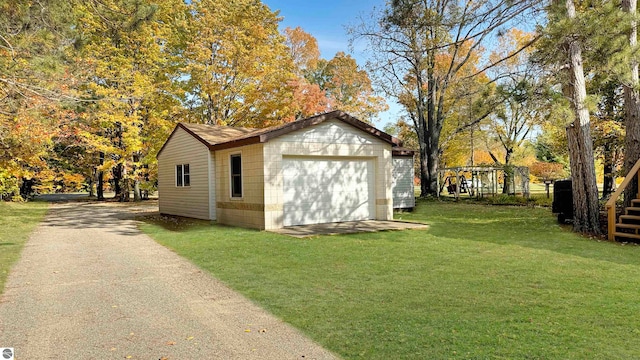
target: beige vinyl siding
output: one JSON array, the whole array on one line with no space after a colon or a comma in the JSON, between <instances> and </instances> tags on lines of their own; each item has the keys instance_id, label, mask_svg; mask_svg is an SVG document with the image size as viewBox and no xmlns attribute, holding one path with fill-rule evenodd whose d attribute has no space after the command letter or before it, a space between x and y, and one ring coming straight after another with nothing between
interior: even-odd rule
<instances>
[{"instance_id":1,"label":"beige vinyl siding","mask_svg":"<svg viewBox=\"0 0 640 360\"><path fill-rule=\"evenodd\" d=\"M375 218L381 220L390 220L393 216L391 182L392 160L391 145L350 125L339 120L334 119L272 139L264 145L264 181L265 229L271 229L283 227L284 214L283 209L284 200L283 163L283 156L295 156L316 157L320 160L349 158L357 160L372 160L374 169L373 180L375 184Z\"/></svg>"},{"instance_id":2,"label":"beige vinyl siding","mask_svg":"<svg viewBox=\"0 0 640 360\"><path fill-rule=\"evenodd\" d=\"M393 183L392 187L393 197L393 209L411 208L415 207L414 178L414 164L413 157L409 156L393 156Z\"/></svg>"},{"instance_id":3,"label":"beige vinyl siding","mask_svg":"<svg viewBox=\"0 0 640 360\"><path fill-rule=\"evenodd\" d=\"M216 179L216 210L218 223L236 226L260 229L265 229L265 222L264 211L265 207L264 184L263 144L254 144L235 148L215 151ZM240 154L242 170L242 198L231 197L230 156L233 154Z\"/></svg>"},{"instance_id":4,"label":"beige vinyl siding","mask_svg":"<svg viewBox=\"0 0 640 360\"><path fill-rule=\"evenodd\" d=\"M213 160L212 155L206 146L181 128L177 129L158 157L158 185L159 207L160 213L203 219L215 219L215 211L210 211L210 188L216 184L209 179L214 167L209 167ZM176 187L176 165L189 164L190 172L190 186Z\"/></svg>"}]
</instances>

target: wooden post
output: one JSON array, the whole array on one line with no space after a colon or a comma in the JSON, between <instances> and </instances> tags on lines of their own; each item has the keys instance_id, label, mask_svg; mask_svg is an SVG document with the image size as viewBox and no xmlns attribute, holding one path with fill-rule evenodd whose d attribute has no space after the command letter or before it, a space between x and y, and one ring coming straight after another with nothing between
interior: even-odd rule
<instances>
[{"instance_id":1,"label":"wooden post","mask_svg":"<svg viewBox=\"0 0 640 360\"><path fill-rule=\"evenodd\" d=\"M456 187L455 196L456 200L459 200L460 188L460 182L459 173L459 169L455 169L456 179Z\"/></svg>"},{"instance_id":2,"label":"wooden post","mask_svg":"<svg viewBox=\"0 0 640 360\"><path fill-rule=\"evenodd\" d=\"M640 169L637 174L637 182L638 188L637 190L636 197L634 198L639 199L640 197ZM626 204L626 201L625 202Z\"/></svg>"},{"instance_id":3,"label":"wooden post","mask_svg":"<svg viewBox=\"0 0 640 360\"><path fill-rule=\"evenodd\" d=\"M607 203L608 229L608 240L610 241L614 241L615 239L615 230L616 218L615 214L616 210L615 203L612 207L608 204Z\"/></svg>"}]
</instances>

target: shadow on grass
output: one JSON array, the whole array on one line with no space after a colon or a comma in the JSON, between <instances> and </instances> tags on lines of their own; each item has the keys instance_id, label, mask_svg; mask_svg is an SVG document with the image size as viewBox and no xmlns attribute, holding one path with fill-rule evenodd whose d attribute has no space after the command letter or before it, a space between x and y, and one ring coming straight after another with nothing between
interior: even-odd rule
<instances>
[{"instance_id":1,"label":"shadow on grass","mask_svg":"<svg viewBox=\"0 0 640 360\"><path fill-rule=\"evenodd\" d=\"M159 226L168 231L175 232L182 232L191 231L201 228L225 227L222 225L218 225L214 222L209 220L203 220L178 216L168 215L164 215L157 213L152 214L141 214L135 217L135 220L146 224Z\"/></svg>"},{"instance_id":2,"label":"shadow on grass","mask_svg":"<svg viewBox=\"0 0 640 360\"><path fill-rule=\"evenodd\" d=\"M419 210L414 216L428 220L431 226L428 232L435 237L492 243L503 246L518 246L554 252L591 259L629 265L640 265L640 246L608 242L598 238L592 238L573 233L570 226L559 225L550 210L546 208L539 208L451 203L443 203L423 201Z\"/></svg>"}]
</instances>

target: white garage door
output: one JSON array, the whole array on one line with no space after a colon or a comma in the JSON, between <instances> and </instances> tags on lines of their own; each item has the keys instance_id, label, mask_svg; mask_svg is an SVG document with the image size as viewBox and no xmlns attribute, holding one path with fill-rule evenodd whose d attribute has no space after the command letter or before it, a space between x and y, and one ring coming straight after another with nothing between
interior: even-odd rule
<instances>
[{"instance_id":1,"label":"white garage door","mask_svg":"<svg viewBox=\"0 0 640 360\"><path fill-rule=\"evenodd\" d=\"M375 218L374 173L373 161L360 159L318 158L283 157L284 208L284 226L363 220Z\"/></svg>"}]
</instances>

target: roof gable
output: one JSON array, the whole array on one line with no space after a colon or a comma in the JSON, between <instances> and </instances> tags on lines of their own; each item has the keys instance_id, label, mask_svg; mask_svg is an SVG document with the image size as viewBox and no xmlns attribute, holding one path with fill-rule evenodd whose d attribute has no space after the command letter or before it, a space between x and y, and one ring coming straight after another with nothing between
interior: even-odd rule
<instances>
[{"instance_id":1,"label":"roof gable","mask_svg":"<svg viewBox=\"0 0 640 360\"><path fill-rule=\"evenodd\" d=\"M235 127L185 123L179 123L161 149L158 153L158 157L177 129L181 128L197 139L205 145L211 150L219 150L232 148L251 144L268 142L270 140L289 133L316 125L331 119L337 119L396 147L401 147L402 143L400 140L344 112L337 110L304 119L272 127L261 129L252 129Z\"/></svg>"}]
</instances>

